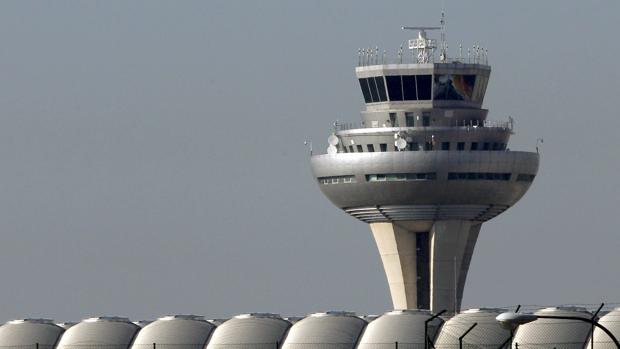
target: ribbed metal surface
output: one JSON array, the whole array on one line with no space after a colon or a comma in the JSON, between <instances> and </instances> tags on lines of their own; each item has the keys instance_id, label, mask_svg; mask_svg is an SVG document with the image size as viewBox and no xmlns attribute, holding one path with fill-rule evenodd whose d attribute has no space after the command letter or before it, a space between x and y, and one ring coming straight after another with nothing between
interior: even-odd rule
<instances>
[{"instance_id":1,"label":"ribbed metal surface","mask_svg":"<svg viewBox=\"0 0 620 349\"><path fill-rule=\"evenodd\" d=\"M0 327L0 347L11 346L30 346L39 343L40 348L46 348L53 347L58 341L64 330L64 329L54 323L50 320L34 319L19 320L9 321Z\"/></svg>"},{"instance_id":2,"label":"ribbed metal surface","mask_svg":"<svg viewBox=\"0 0 620 349\"><path fill-rule=\"evenodd\" d=\"M591 329L591 325L585 322L574 320L552 319L538 319L538 320L519 326L515 335L513 342L513 348L516 348L517 342L519 348L525 349L542 348L580 349L584 347L590 335ZM568 316L581 317L590 319L593 315L584 308L572 307L554 307L542 309L534 313L537 315L562 316Z\"/></svg>"},{"instance_id":3,"label":"ribbed metal surface","mask_svg":"<svg viewBox=\"0 0 620 349\"><path fill-rule=\"evenodd\" d=\"M491 219L506 210L510 206L504 205L407 205L401 205L399 206L386 206L364 207L347 208L343 210L354 217L367 223L377 222L400 221L425 220L433 221L438 220L466 220L483 222Z\"/></svg>"},{"instance_id":4,"label":"ribbed metal surface","mask_svg":"<svg viewBox=\"0 0 620 349\"><path fill-rule=\"evenodd\" d=\"M368 322L350 313L329 312L327 313L319 313L313 314L298 322L290 329L282 349L330 348L339 349L350 349L354 348L362 331Z\"/></svg>"},{"instance_id":5,"label":"ribbed metal surface","mask_svg":"<svg viewBox=\"0 0 620 349\"><path fill-rule=\"evenodd\" d=\"M463 339L464 348L480 348L497 349L509 339L510 335L509 331L500 326L499 322L495 319L498 315L507 311L504 309L471 309L462 312L446 321L443 325L435 342L436 349L447 348L459 348L459 338L475 323L477 323L476 327L469 333Z\"/></svg>"},{"instance_id":6,"label":"ribbed metal surface","mask_svg":"<svg viewBox=\"0 0 620 349\"><path fill-rule=\"evenodd\" d=\"M106 347L106 349L121 349L128 348L136 334L141 328L134 324L127 319L115 317L101 317L95 318L87 319L69 328L63 335L58 345L58 349L71 349L84 348L89 349L99 347Z\"/></svg>"},{"instance_id":7,"label":"ribbed metal surface","mask_svg":"<svg viewBox=\"0 0 620 349\"><path fill-rule=\"evenodd\" d=\"M232 318L217 327L208 343L207 349L245 347L253 343L257 347L274 348L277 343L282 343L285 335L291 324L277 315L273 314L244 314Z\"/></svg>"},{"instance_id":8,"label":"ribbed metal surface","mask_svg":"<svg viewBox=\"0 0 620 349\"><path fill-rule=\"evenodd\" d=\"M424 345L424 322L431 317L430 311L403 310L389 312L381 316L368 324L359 342L358 349L375 349L379 346L384 346L389 345L391 348L395 342L406 347L410 347L419 346L421 349ZM439 318L429 323L429 337L433 339L442 322Z\"/></svg>"},{"instance_id":9,"label":"ribbed metal surface","mask_svg":"<svg viewBox=\"0 0 620 349\"><path fill-rule=\"evenodd\" d=\"M152 343L156 343L157 348L194 349L198 349L204 347L211 333L216 326L204 320L204 318L195 316L181 316L177 315L163 317L147 325L141 329L134 341L131 349L152 349Z\"/></svg>"},{"instance_id":10,"label":"ribbed metal surface","mask_svg":"<svg viewBox=\"0 0 620 349\"><path fill-rule=\"evenodd\" d=\"M617 339L620 338L620 308L616 308L600 318L599 323L610 331ZM594 348L599 349L617 349L614 343L608 335L604 333L601 329L595 327L594 334ZM590 340L588 346L591 349L592 349L591 342Z\"/></svg>"}]
</instances>

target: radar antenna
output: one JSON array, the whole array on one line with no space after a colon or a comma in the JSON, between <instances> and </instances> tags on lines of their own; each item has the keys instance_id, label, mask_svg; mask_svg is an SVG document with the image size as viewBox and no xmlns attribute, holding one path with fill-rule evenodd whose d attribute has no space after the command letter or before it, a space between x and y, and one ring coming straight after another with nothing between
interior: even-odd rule
<instances>
[{"instance_id":1,"label":"radar antenna","mask_svg":"<svg viewBox=\"0 0 620 349\"><path fill-rule=\"evenodd\" d=\"M440 30L441 35L440 38L440 60L443 64L448 60L447 53L446 28L445 12L442 10L440 22L440 27L432 27L416 26L412 27L406 26L401 27L404 30L418 30L418 38L409 40L409 50L416 50L418 63L429 63L434 60L434 51L437 47L437 40L427 38L426 33L427 30Z\"/></svg>"},{"instance_id":2,"label":"radar antenna","mask_svg":"<svg viewBox=\"0 0 620 349\"><path fill-rule=\"evenodd\" d=\"M434 51L437 47L437 43L435 39L431 39L427 38L426 33L427 30L439 30L443 28L439 27L429 27L419 26L413 27L403 26L402 29L405 30L418 30L418 39L409 39L409 50L416 50L417 56L417 63L423 64L426 63L430 63L431 59L434 55Z\"/></svg>"}]
</instances>

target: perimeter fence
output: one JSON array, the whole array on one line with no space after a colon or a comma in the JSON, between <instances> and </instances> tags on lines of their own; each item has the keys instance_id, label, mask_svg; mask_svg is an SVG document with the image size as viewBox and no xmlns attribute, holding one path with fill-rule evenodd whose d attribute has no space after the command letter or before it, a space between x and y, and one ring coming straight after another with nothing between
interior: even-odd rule
<instances>
[{"instance_id":1,"label":"perimeter fence","mask_svg":"<svg viewBox=\"0 0 620 349\"><path fill-rule=\"evenodd\" d=\"M511 348L510 343L496 344L485 344L487 345L473 344L464 342L461 347L459 344L436 344L430 343L426 348L423 343L406 343L400 342L378 343L289 343L270 342L272 343L215 344L204 345L204 343L196 344L171 344L167 343L135 344L131 346L121 345L64 345L58 346L47 344L39 344L8 346L0 346L0 349L507 349ZM588 347L589 343L581 342L551 343L537 343L515 342L512 345L512 349L583 349ZM604 349L611 348L615 348L614 342L609 341L599 342L597 341L594 347Z\"/></svg>"}]
</instances>

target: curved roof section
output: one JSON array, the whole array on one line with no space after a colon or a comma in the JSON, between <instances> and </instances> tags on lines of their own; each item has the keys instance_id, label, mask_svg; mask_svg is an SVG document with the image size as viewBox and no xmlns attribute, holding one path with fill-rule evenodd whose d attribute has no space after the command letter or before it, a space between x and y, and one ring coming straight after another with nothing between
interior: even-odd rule
<instances>
[{"instance_id":1,"label":"curved roof section","mask_svg":"<svg viewBox=\"0 0 620 349\"><path fill-rule=\"evenodd\" d=\"M599 319L599 323L610 331L617 339L620 338L620 308L615 308L615 309L606 314ZM593 336L594 336L594 348L599 349L616 349L615 345L609 336L600 329L599 328L595 328ZM588 348L592 349L592 344L591 339L588 343Z\"/></svg>"},{"instance_id":2,"label":"curved roof section","mask_svg":"<svg viewBox=\"0 0 620 349\"><path fill-rule=\"evenodd\" d=\"M133 349L152 349L153 343L160 345L174 345L174 349L199 349L204 347L215 326L207 321L201 316L187 315L173 315L163 317L143 327L136 337L131 347Z\"/></svg>"},{"instance_id":3,"label":"curved roof section","mask_svg":"<svg viewBox=\"0 0 620 349\"><path fill-rule=\"evenodd\" d=\"M0 326L0 347L11 346L25 346L34 345L38 342L41 349L54 347L64 331L64 329L54 324L52 320L42 319L23 319L10 321Z\"/></svg>"},{"instance_id":4,"label":"curved roof section","mask_svg":"<svg viewBox=\"0 0 620 349\"><path fill-rule=\"evenodd\" d=\"M139 320L137 321L131 321L135 324L142 328L153 322L154 321L148 320Z\"/></svg>"},{"instance_id":5,"label":"curved roof section","mask_svg":"<svg viewBox=\"0 0 620 349\"><path fill-rule=\"evenodd\" d=\"M209 341L207 349L226 348L231 348L231 345L241 345L254 344L254 347L259 348L263 346L266 348L274 348L276 343L282 343L285 335L291 324L276 314L257 313L251 314L244 314L233 317L217 327Z\"/></svg>"},{"instance_id":6,"label":"curved roof section","mask_svg":"<svg viewBox=\"0 0 620 349\"><path fill-rule=\"evenodd\" d=\"M282 348L285 349L304 349L308 348L310 344L328 345L329 348L337 349L354 348L367 322L351 313L345 312L327 312L323 313L315 313L294 324L290 329Z\"/></svg>"},{"instance_id":7,"label":"curved roof section","mask_svg":"<svg viewBox=\"0 0 620 349\"><path fill-rule=\"evenodd\" d=\"M95 317L84 320L68 329L64 333L58 345L58 349L67 349L92 348L93 345L100 346L106 346L106 349L127 349L140 328L125 318L119 317Z\"/></svg>"},{"instance_id":8,"label":"curved roof section","mask_svg":"<svg viewBox=\"0 0 620 349\"><path fill-rule=\"evenodd\" d=\"M578 349L583 348L590 335L591 329L591 325L585 322L574 320L552 319L540 319L518 327L513 342L513 349L517 345L522 348L535 347L555 347L567 349ZM584 308L574 307L551 307L539 310L534 313L536 315L559 316L574 316L590 319L593 315Z\"/></svg>"},{"instance_id":9,"label":"curved roof section","mask_svg":"<svg viewBox=\"0 0 620 349\"><path fill-rule=\"evenodd\" d=\"M469 347L471 346L478 347L499 348L502 344L506 343L510 336L510 331L501 327L499 323L495 318L500 314L507 311L505 309L488 308L472 309L464 311L453 317L444 323L435 342L435 347L440 348L449 347L458 349L459 339L474 323L477 323L476 327L463 339L464 346Z\"/></svg>"},{"instance_id":10,"label":"curved roof section","mask_svg":"<svg viewBox=\"0 0 620 349\"><path fill-rule=\"evenodd\" d=\"M377 344L391 344L397 342L406 346L411 345L415 345L424 346L424 322L432 316L429 311L419 310L396 310L384 314L368 324L362 336L358 345L358 349L375 349ZM429 323L428 330L429 337L433 339L443 320L438 317Z\"/></svg>"}]
</instances>

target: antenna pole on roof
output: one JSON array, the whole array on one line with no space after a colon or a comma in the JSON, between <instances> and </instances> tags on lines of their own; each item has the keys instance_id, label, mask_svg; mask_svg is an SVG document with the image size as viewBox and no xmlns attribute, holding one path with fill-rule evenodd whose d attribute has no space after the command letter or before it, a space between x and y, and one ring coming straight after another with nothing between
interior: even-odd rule
<instances>
[{"instance_id":1,"label":"antenna pole on roof","mask_svg":"<svg viewBox=\"0 0 620 349\"><path fill-rule=\"evenodd\" d=\"M446 30L446 26L445 15L444 10L442 10L440 22L441 31L440 56L440 61L444 63L447 59L447 51Z\"/></svg>"}]
</instances>

